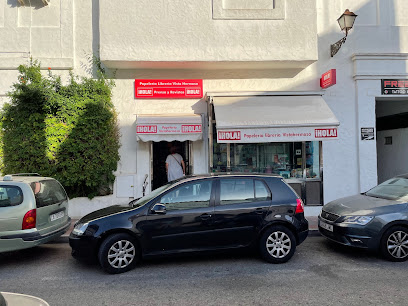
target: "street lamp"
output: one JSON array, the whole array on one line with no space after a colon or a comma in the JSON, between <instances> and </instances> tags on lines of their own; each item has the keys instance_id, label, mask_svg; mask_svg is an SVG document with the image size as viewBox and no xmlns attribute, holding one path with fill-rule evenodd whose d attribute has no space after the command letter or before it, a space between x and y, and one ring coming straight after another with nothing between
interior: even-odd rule
<instances>
[{"instance_id":1,"label":"street lamp","mask_svg":"<svg viewBox=\"0 0 408 306\"><path fill-rule=\"evenodd\" d=\"M341 29L341 31L345 31L345 37L344 37L335 43L331 45L331 57L332 57L338 52L342 45L346 40L348 33L348 31L352 28L357 15L347 9L345 11L337 20Z\"/></svg>"}]
</instances>

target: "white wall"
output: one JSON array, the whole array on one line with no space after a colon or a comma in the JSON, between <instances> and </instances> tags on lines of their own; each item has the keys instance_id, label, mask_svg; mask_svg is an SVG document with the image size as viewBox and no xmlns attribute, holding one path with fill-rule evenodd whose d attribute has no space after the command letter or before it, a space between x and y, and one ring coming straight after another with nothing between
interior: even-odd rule
<instances>
[{"instance_id":1,"label":"white wall","mask_svg":"<svg viewBox=\"0 0 408 306\"><path fill-rule=\"evenodd\" d=\"M127 62L128 67L141 62L152 67L161 67L154 62L225 62L260 62L265 64L270 61L292 61L291 66L296 65L296 61L317 61L316 12L316 0L282 0L268 1L271 5L259 3L256 10L247 9L246 1L234 2L240 9L230 7L227 2L220 0L203 0L199 1L187 0L160 1L144 0L119 0L113 1L103 0L100 5L100 17L102 21L100 25L101 45L101 58L105 61Z\"/></svg>"},{"instance_id":2,"label":"white wall","mask_svg":"<svg viewBox=\"0 0 408 306\"><path fill-rule=\"evenodd\" d=\"M41 0L31 0L33 7L20 7L15 0L2 0L0 6L0 104L7 100L5 94L17 79L17 65L28 61L29 56L40 59L44 68L51 67L56 74L67 75L67 69L72 68L76 74L92 76L93 71L88 58L100 50L102 59L112 67L117 67L113 100L118 112L121 135L120 159L116 176L134 176L134 197L140 196L144 175L149 172L149 144L136 141L135 124L136 114L172 112L206 113L206 103L202 100L134 100L134 78L171 79L203 79L204 92L261 91L318 91L320 75L330 69L337 69L337 84L324 91L324 98L340 122L339 140L323 142L324 182L324 199L326 203L336 198L364 191L377 183L377 157L375 141L365 142L360 141L360 128L375 126L375 100L381 97L381 78L408 78L408 20L406 12L408 5L407 0L276 0L277 11L262 6L257 16L243 8L239 17L227 9L239 4L248 5L248 1L230 2L213 16L213 6L224 2L207 0L200 1L182 0L169 1L149 0L91 1L53 0L48 7L41 6ZM343 37L336 20L347 8L358 15L354 28L350 32L346 42L334 57L330 57L330 45ZM195 173L207 172L208 149L206 140L193 145ZM111 196L92 201L103 206L128 200L124 198L116 198L116 192ZM257 0L250 5L269 5L267 1ZM79 210L78 215L86 211Z\"/></svg>"},{"instance_id":3,"label":"white wall","mask_svg":"<svg viewBox=\"0 0 408 306\"><path fill-rule=\"evenodd\" d=\"M378 166L378 182L380 183L384 181L397 175L402 174L408 173L408 159L407 155L408 149L408 127L403 129L396 129L392 130L380 131L377 134L377 144ZM392 137L392 145L385 145L385 137Z\"/></svg>"}]
</instances>

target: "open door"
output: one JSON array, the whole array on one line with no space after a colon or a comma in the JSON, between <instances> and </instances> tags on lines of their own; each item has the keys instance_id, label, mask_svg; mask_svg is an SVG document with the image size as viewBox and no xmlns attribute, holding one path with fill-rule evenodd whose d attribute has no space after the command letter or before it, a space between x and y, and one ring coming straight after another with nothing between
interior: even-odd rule
<instances>
[{"instance_id":1,"label":"open door","mask_svg":"<svg viewBox=\"0 0 408 306\"><path fill-rule=\"evenodd\" d=\"M182 156L186 166L186 175L189 175L191 166L190 163L190 142L188 141L181 142L177 141L170 142L164 141L159 142L153 142L152 147L153 160L152 175L152 190L153 190L166 184L167 182L167 176L166 172L165 163L167 157L170 152L170 147L174 145L177 149L177 152Z\"/></svg>"}]
</instances>

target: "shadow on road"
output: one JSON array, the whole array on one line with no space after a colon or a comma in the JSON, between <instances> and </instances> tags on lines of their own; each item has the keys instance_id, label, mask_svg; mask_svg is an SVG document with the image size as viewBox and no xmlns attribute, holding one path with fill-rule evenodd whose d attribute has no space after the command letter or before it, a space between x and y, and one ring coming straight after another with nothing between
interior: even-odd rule
<instances>
[{"instance_id":1,"label":"shadow on road","mask_svg":"<svg viewBox=\"0 0 408 306\"><path fill-rule=\"evenodd\" d=\"M44 260L50 259L58 256L59 250L55 248L40 246L31 248L15 251L10 252L0 253L0 268L5 266L9 267L16 266L23 264L27 264L34 263L40 258Z\"/></svg>"},{"instance_id":2,"label":"shadow on road","mask_svg":"<svg viewBox=\"0 0 408 306\"><path fill-rule=\"evenodd\" d=\"M255 250L249 249L241 249L237 250L233 250L203 253L192 253L176 255L155 257L146 258L142 260L139 266L142 267L149 266L154 267L158 267L161 265L176 264L193 264L197 263L202 262L202 263L210 261L211 262L218 261L221 263L225 261L229 262L239 260L252 260L257 262L262 260L259 255Z\"/></svg>"},{"instance_id":3,"label":"shadow on road","mask_svg":"<svg viewBox=\"0 0 408 306\"><path fill-rule=\"evenodd\" d=\"M327 239L325 239L322 243L323 247L328 251L326 252L333 252L339 255L346 257L352 258L353 260L366 259L381 259L380 255L373 251L368 251L370 250L355 247L351 247L339 244L334 242Z\"/></svg>"}]
</instances>

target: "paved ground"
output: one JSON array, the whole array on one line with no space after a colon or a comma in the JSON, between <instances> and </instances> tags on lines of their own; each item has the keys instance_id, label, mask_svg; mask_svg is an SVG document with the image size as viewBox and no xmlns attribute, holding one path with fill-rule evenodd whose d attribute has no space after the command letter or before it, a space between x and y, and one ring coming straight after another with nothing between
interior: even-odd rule
<instances>
[{"instance_id":1,"label":"paved ground","mask_svg":"<svg viewBox=\"0 0 408 306\"><path fill-rule=\"evenodd\" d=\"M70 257L70 247L65 243L54 243L31 249L12 253L0 254L0 291L9 291L39 296L54 306L63 305L298 305L382 305L386 304L407 305L408 293L406 289L407 281L408 263L393 263L385 261L372 254L338 246L328 242L322 237L314 236L308 238L297 250L296 254L289 263L281 265L267 264L252 253L231 253L206 256L192 256L180 258L168 258L145 261L136 269L120 275L108 275L103 273L97 265L87 265L79 263Z\"/></svg>"}]
</instances>

